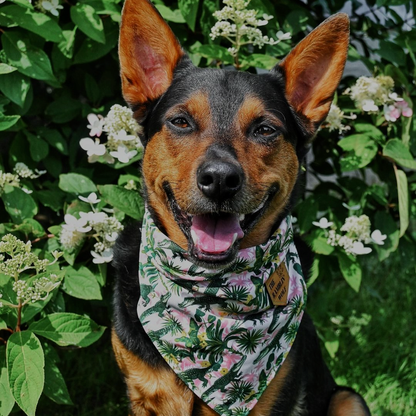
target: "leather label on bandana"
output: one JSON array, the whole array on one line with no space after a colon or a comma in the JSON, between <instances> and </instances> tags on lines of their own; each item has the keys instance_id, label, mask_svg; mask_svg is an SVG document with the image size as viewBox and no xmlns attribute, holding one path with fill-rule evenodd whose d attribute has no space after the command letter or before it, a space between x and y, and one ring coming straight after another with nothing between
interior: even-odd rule
<instances>
[{"instance_id":1,"label":"leather label on bandana","mask_svg":"<svg viewBox=\"0 0 416 416\"><path fill-rule=\"evenodd\" d=\"M282 262L275 271L271 275L267 280L265 284L267 290L274 305L277 306L285 306L287 303L288 292L289 280L289 275L286 267L284 262Z\"/></svg>"}]
</instances>

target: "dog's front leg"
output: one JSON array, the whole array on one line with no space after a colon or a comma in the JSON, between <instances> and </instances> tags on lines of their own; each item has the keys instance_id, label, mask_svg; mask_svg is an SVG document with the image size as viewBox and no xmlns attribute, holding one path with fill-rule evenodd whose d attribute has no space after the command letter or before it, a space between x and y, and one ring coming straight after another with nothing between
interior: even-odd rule
<instances>
[{"instance_id":1,"label":"dog's front leg","mask_svg":"<svg viewBox=\"0 0 416 416\"><path fill-rule=\"evenodd\" d=\"M126 348L122 343L114 330L112 336L112 342L117 362L124 376L128 391L128 395L130 400L130 416L191 416L193 411L194 401L194 395L170 369L165 367L155 368L146 363Z\"/></svg>"}]
</instances>

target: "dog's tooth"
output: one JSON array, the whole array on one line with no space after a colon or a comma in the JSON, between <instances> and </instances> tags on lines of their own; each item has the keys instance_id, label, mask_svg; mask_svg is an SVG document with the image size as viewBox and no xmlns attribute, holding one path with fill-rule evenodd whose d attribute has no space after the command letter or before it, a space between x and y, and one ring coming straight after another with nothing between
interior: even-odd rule
<instances>
[{"instance_id":1,"label":"dog's tooth","mask_svg":"<svg viewBox=\"0 0 416 416\"><path fill-rule=\"evenodd\" d=\"M239 221L242 222L245 218L245 214L241 214L239 217Z\"/></svg>"},{"instance_id":2,"label":"dog's tooth","mask_svg":"<svg viewBox=\"0 0 416 416\"><path fill-rule=\"evenodd\" d=\"M232 244L235 244L233 243L237 240L238 234L239 233L234 233L233 236Z\"/></svg>"},{"instance_id":3,"label":"dog's tooth","mask_svg":"<svg viewBox=\"0 0 416 416\"><path fill-rule=\"evenodd\" d=\"M195 244L198 242L198 237L195 231L191 229L191 235L192 239Z\"/></svg>"}]
</instances>

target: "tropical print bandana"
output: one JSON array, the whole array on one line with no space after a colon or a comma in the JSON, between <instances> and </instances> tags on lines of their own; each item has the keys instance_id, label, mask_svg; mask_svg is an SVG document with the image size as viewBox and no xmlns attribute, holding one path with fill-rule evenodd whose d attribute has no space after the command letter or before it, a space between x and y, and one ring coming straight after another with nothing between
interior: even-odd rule
<instances>
[{"instance_id":1,"label":"tropical print bandana","mask_svg":"<svg viewBox=\"0 0 416 416\"><path fill-rule=\"evenodd\" d=\"M293 233L290 215L283 220L279 228L266 244L240 250L236 261L225 270L211 270L199 267L185 258L186 252L172 241L159 230L146 209L143 223L139 273L141 295L138 304L138 315L143 327L159 352L184 383L209 406L222 416L246 416L254 406L285 360L295 339L303 314L306 298L306 289L296 248L293 242ZM282 263L286 266L288 279L287 300L285 306L274 306L265 287L266 282Z\"/></svg>"}]
</instances>

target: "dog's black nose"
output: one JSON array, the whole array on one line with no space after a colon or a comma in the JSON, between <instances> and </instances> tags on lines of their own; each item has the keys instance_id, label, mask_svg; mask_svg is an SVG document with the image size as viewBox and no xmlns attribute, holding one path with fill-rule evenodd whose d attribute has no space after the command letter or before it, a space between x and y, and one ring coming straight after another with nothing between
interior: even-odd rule
<instances>
[{"instance_id":1,"label":"dog's black nose","mask_svg":"<svg viewBox=\"0 0 416 416\"><path fill-rule=\"evenodd\" d=\"M205 196L213 200L222 201L233 197L242 187L244 177L242 168L237 164L226 161L219 160L215 161L210 160L204 163L200 166L197 172L197 183L199 188Z\"/></svg>"}]
</instances>

